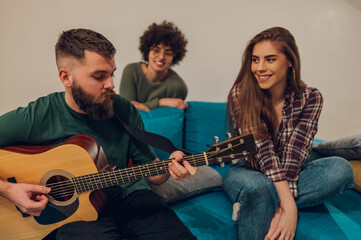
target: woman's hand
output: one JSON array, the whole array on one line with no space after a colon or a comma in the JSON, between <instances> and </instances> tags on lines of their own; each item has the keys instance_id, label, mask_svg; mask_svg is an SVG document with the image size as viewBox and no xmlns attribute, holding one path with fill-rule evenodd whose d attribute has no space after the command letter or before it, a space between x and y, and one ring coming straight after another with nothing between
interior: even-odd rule
<instances>
[{"instance_id":1,"label":"woman's hand","mask_svg":"<svg viewBox=\"0 0 361 240\"><path fill-rule=\"evenodd\" d=\"M281 240L285 239L286 240L291 240L294 238L297 226L297 206L294 211L291 209L287 211L284 210L280 207L275 213L272 219L268 234L266 235L265 239L267 240L271 240L276 239Z\"/></svg>"},{"instance_id":2,"label":"woman's hand","mask_svg":"<svg viewBox=\"0 0 361 240\"><path fill-rule=\"evenodd\" d=\"M275 213L271 221L269 231L266 236L264 240L271 240L275 239L282 240L291 240L294 238L297 227L297 207L295 203L294 199L290 191L287 181L277 182L276 181L275 185L280 198L280 207Z\"/></svg>"}]
</instances>

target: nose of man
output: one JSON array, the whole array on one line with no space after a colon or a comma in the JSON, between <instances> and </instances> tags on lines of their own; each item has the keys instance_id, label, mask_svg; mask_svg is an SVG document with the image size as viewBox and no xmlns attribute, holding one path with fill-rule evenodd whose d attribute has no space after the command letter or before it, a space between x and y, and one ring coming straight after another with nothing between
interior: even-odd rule
<instances>
[{"instance_id":1,"label":"nose of man","mask_svg":"<svg viewBox=\"0 0 361 240\"><path fill-rule=\"evenodd\" d=\"M113 77L109 77L104 83L104 89L110 90L114 89L115 85L114 84Z\"/></svg>"}]
</instances>

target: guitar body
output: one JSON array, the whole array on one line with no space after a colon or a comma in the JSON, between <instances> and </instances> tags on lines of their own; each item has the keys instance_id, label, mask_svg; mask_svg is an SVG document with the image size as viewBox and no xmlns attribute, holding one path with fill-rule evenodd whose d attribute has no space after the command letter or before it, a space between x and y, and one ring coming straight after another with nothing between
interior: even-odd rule
<instances>
[{"instance_id":1,"label":"guitar body","mask_svg":"<svg viewBox=\"0 0 361 240\"><path fill-rule=\"evenodd\" d=\"M12 182L49 186L52 190L47 196L49 200L47 205L39 217L26 215L19 211L14 204L0 195L0 240L11 239L41 239L55 229L67 223L78 221L87 221L96 220L100 211L105 204L106 198L102 190L94 190L117 185L121 183L131 182L150 177L168 173L168 165L173 159L168 159L122 169L107 171L111 168L101 147L92 137L85 135L74 135L64 142L55 146L38 146L8 147L0 148L0 178ZM214 145L207 151L203 153L182 157L194 166L217 164L223 164L228 161L254 154L256 151L252 134L246 134Z\"/></svg>"},{"instance_id":2,"label":"guitar body","mask_svg":"<svg viewBox=\"0 0 361 240\"><path fill-rule=\"evenodd\" d=\"M70 179L72 177L81 176L93 173L97 173L106 163L106 159L99 145L91 137L84 135L75 135L62 144L51 149L45 147L41 147L37 150L32 147L18 148L20 147L7 147L0 149L0 178L13 182L45 185L58 180ZM53 230L67 223L82 220L88 221L97 219L100 210L105 200L104 194L99 190L91 192L85 192L79 195L73 187L65 191L70 192L70 195L66 197L49 197L49 202L47 206L39 217L25 216L17 209L15 205L4 197L0 196L0 239L40 239L44 237Z\"/></svg>"}]
</instances>

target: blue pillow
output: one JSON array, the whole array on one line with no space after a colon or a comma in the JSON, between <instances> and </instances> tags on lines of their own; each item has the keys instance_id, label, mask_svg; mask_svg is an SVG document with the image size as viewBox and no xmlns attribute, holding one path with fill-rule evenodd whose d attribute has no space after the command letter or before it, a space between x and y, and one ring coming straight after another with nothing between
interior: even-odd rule
<instances>
[{"instance_id":1,"label":"blue pillow","mask_svg":"<svg viewBox=\"0 0 361 240\"><path fill-rule=\"evenodd\" d=\"M144 123L145 129L150 132L158 134L167 138L172 141L175 146L179 148L183 148L183 137L184 115L184 111L177 108L169 107L160 107L148 112L146 111L139 111L140 114ZM159 159L163 160L169 158L170 154L161 150L154 148L155 152Z\"/></svg>"},{"instance_id":2,"label":"blue pillow","mask_svg":"<svg viewBox=\"0 0 361 240\"><path fill-rule=\"evenodd\" d=\"M226 120L226 103L202 102L188 102L188 108L185 112L185 123L184 144L184 148L194 154L202 152L207 150L211 146L215 144L213 140L213 136L219 136L220 142L226 140L227 125Z\"/></svg>"}]
</instances>

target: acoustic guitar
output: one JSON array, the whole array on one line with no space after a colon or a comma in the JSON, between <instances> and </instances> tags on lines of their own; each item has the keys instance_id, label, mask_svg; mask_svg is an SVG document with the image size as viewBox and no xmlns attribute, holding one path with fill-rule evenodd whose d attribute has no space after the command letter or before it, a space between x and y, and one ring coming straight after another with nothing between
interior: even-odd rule
<instances>
[{"instance_id":1,"label":"acoustic guitar","mask_svg":"<svg viewBox=\"0 0 361 240\"><path fill-rule=\"evenodd\" d=\"M49 146L16 146L0 148L0 177L10 182L36 184L51 187L51 191L47 196L49 200L46 207L39 216L31 216L23 213L11 202L0 195L0 239L41 239L53 230L67 223L77 221L91 221L96 219L106 200L105 194L100 189L159 175L168 173L168 164L172 159L163 160L122 169L114 169L108 163L105 155L101 147L96 140L89 136L80 134L71 137L59 143ZM214 145L207 151L202 153L183 157L192 165L196 166L216 164L223 164L228 161L245 157L255 152L254 140L252 134L247 134Z\"/></svg>"}]
</instances>

